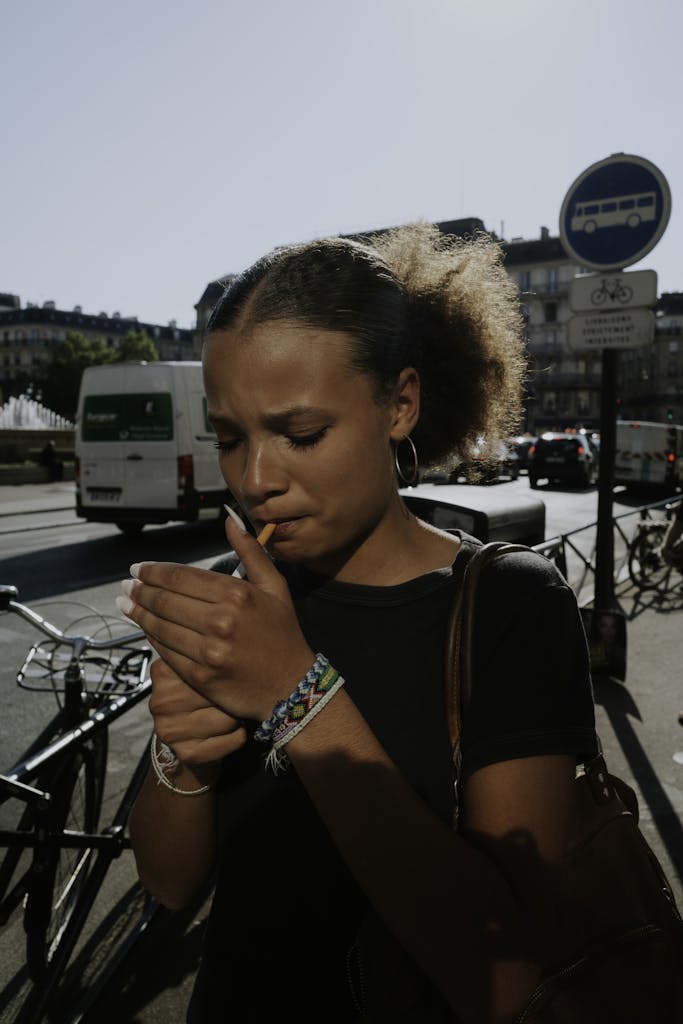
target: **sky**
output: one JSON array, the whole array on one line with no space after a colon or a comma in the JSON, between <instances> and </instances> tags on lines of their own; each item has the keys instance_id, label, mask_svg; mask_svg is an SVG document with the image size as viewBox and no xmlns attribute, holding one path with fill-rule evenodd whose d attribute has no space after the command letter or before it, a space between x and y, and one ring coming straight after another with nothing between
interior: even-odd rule
<instances>
[{"instance_id":1,"label":"sky","mask_svg":"<svg viewBox=\"0 0 683 1024\"><path fill-rule=\"evenodd\" d=\"M674 0L288 0L2 0L0 291L20 295L22 305L53 300L58 308L136 316L144 322L194 327L196 304L209 281L243 269L272 247L316 237L371 230L423 219L439 221L478 216L498 237L538 239L542 225L558 236L561 203L577 176L614 153L636 154L657 166L672 190L672 214L661 241L632 269L656 269L659 291L683 291L683 135L679 122L683 93L683 3Z\"/></svg>"}]
</instances>

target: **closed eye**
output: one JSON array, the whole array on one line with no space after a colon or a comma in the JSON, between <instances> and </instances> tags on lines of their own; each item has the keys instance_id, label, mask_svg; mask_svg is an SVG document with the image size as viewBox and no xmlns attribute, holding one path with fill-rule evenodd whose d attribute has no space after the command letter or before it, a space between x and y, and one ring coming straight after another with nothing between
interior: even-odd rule
<instances>
[{"instance_id":1,"label":"closed eye","mask_svg":"<svg viewBox=\"0 0 683 1024\"><path fill-rule=\"evenodd\" d=\"M223 453L228 453L234 451L241 441L237 438L236 440L226 441L218 441L212 443L212 447Z\"/></svg>"},{"instance_id":2,"label":"closed eye","mask_svg":"<svg viewBox=\"0 0 683 1024\"><path fill-rule=\"evenodd\" d=\"M310 434L304 435L287 435L287 441L290 447L298 449L309 449L313 447L321 441L327 432L328 428L327 426Z\"/></svg>"}]
</instances>

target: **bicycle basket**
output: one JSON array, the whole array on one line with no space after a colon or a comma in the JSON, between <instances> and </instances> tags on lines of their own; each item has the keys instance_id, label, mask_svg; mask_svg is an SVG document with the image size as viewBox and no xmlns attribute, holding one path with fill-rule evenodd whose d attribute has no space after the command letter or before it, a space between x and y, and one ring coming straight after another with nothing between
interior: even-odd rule
<instances>
[{"instance_id":1,"label":"bicycle basket","mask_svg":"<svg viewBox=\"0 0 683 1024\"><path fill-rule=\"evenodd\" d=\"M85 652L80 658L82 692L95 696L121 695L133 692L147 677L152 651L148 646L132 644L122 644L107 650ZM73 657L71 647L57 641L39 641L31 647L17 675L17 685L26 690L55 693L64 693L66 684L65 675Z\"/></svg>"}]
</instances>

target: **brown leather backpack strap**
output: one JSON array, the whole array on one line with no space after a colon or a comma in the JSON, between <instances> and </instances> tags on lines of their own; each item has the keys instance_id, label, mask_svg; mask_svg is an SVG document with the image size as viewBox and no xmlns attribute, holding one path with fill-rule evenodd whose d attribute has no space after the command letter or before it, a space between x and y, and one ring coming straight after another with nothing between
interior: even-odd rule
<instances>
[{"instance_id":1,"label":"brown leather backpack strap","mask_svg":"<svg viewBox=\"0 0 683 1024\"><path fill-rule=\"evenodd\" d=\"M485 568L497 558L503 555L516 552L527 552L531 550L525 545L502 542L488 542L470 559L465 572L462 589L462 603L461 622L462 634L460 642L460 658L456 670L459 674L459 699L462 715L470 705L473 680L473 647L475 602L481 576Z\"/></svg>"},{"instance_id":2,"label":"brown leather backpack strap","mask_svg":"<svg viewBox=\"0 0 683 1024\"><path fill-rule=\"evenodd\" d=\"M500 555L517 551L530 551L527 546L503 542L489 542L469 556L461 585L458 589L453 602L449 619L445 649L446 712L453 757L455 805L453 826L457 829L459 810L459 785L461 762L461 743L462 717L470 702L472 686L473 666L472 646L475 598L480 576L484 567Z\"/></svg>"}]
</instances>

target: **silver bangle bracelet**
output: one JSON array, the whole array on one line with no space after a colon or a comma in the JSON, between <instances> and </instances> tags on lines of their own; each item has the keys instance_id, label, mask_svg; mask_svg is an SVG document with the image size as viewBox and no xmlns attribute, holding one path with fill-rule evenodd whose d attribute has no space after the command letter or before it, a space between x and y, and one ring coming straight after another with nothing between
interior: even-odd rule
<instances>
[{"instance_id":1,"label":"silver bangle bracelet","mask_svg":"<svg viewBox=\"0 0 683 1024\"><path fill-rule=\"evenodd\" d=\"M157 735L153 733L150 745L150 755L152 766L157 778L157 784L162 784L174 793L186 796L195 796L205 793L211 789L210 784L193 790L184 790L177 787L169 780L166 773L175 769L179 765L179 760L169 746L160 741L161 749L157 753Z\"/></svg>"}]
</instances>

